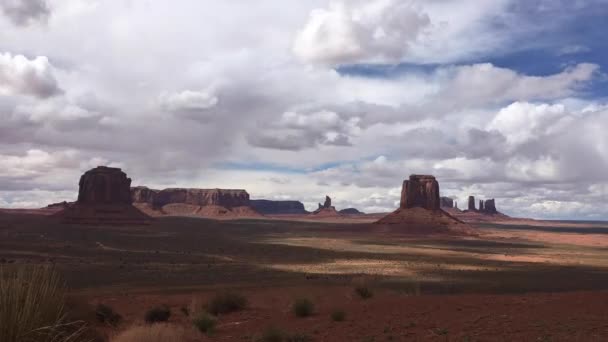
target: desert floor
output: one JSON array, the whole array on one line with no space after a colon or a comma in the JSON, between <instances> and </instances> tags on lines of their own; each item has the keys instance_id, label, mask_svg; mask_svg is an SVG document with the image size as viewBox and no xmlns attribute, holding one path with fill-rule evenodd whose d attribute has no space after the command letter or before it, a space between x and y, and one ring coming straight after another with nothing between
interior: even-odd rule
<instances>
[{"instance_id":1,"label":"desert floor","mask_svg":"<svg viewBox=\"0 0 608 342\"><path fill-rule=\"evenodd\" d=\"M33 264L52 264L63 273L71 290L70 301L83 318L104 334L111 335L114 330L96 323L92 308L98 303L108 304L125 318L118 330L133 324L142 324L144 313L153 306L165 304L172 308L171 322L187 329L193 341L253 341L268 327L306 334L319 341L608 341L608 223L596 222L583 223L527 221L484 222L475 225L478 237L412 236L376 232L366 221L324 222L290 221L282 219L218 221L197 218L169 217L156 219L152 225L132 227L103 227L63 225L48 217L21 213L0 215L0 262L4 268ZM193 302L204 302L213 295L230 290L246 295L250 304L245 311L220 316L217 332L211 337L195 332L181 309ZM298 318L291 312L291 302L302 297L312 299L316 313L308 318ZM354 293L355 286L365 286L373 291L374 297L364 300ZM346 312L345 322L333 322L329 316L337 309Z\"/></svg>"}]
</instances>

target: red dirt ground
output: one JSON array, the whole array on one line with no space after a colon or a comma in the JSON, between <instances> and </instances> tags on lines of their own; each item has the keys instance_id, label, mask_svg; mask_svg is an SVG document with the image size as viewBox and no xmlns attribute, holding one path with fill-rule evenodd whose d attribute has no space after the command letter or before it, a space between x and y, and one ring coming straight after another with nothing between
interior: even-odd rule
<instances>
[{"instance_id":1,"label":"red dirt ground","mask_svg":"<svg viewBox=\"0 0 608 342\"><path fill-rule=\"evenodd\" d=\"M91 303L102 302L111 306L126 318L125 325L141 324L141 318L146 310L156 305L167 304L172 308L171 322L188 328L193 341L252 341L269 327L275 327L290 333L303 333L319 341L527 341L608 341L608 292L581 292L523 295L408 295L388 290L377 292L373 298L364 301L355 294L352 287L327 287L322 289L313 287L285 287L279 288L243 289L239 291L250 299L249 308L244 311L220 316L217 333L211 338L195 332L190 326L190 319L180 312L180 307L188 307L194 294L203 304L213 292L195 292L187 294L139 294L101 295L95 296ZM294 298L309 297L316 305L315 314L308 318L297 318L291 311L291 304ZM330 317L333 310L342 310L347 314L344 322L333 322Z\"/></svg>"}]
</instances>

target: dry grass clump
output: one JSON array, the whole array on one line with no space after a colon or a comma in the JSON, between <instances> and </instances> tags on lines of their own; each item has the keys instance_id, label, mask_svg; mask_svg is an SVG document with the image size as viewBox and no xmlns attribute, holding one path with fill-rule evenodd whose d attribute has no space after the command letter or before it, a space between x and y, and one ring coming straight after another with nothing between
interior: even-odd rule
<instances>
[{"instance_id":1,"label":"dry grass clump","mask_svg":"<svg viewBox=\"0 0 608 342\"><path fill-rule=\"evenodd\" d=\"M138 326L132 327L122 332L111 339L111 342L181 342L186 341L186 335L184 330L173 325L167 324L154 324L156 325Z\"/></svg>"},{"instance_id":2,"label":"dry grass clump","mask_svg":"<svg viewBox=\"0 0 608 342\"><path fill-rule=\"evenodd\" d=\"M66 290L65 285L58 273L47 267L21 267L15 270L7 271L0 269L0 341L5 342L63 342L82 341L85 330L84 322L66 322L65 298Z\"/></svg>"}]
</instances>

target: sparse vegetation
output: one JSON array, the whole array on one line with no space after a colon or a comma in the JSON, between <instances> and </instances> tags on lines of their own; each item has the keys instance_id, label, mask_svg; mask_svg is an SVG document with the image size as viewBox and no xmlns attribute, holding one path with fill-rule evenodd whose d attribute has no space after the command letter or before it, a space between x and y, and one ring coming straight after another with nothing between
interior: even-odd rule
<instances>
[{"instance_id":1,"label":"sparse vegetation","mask_svg":"<svg viewBox=\"0 0 608 342\"><path fill-rule=\"evenodd\" d=\"M259 338L255 339L255 342L311 342L313 339L309 336L303 333L289 334L275 327L271 327L266 329Z\"/></svg>"},{"instance_id":2,"label":"sparse vegetation","mask_svg":"<svg viewBox=\"0 0 608 342\"><path fill-rule=\"evenodd\" d=\"M22 268L12 271L6 271L0 268L0 342L45 342L49 341L56 342L74 342L81 341L85 332L85 325L81 322L68 322L66 318L65 301L65 286L58 273L50 268L44 267Z\"/></svg>"},{"instance_id":3,"label":"sparse vegetation","mask_svg":"<svg viewBox=\"0 0 608 342\"><path fill-rule=\"evenodd\" d=\"M114 309L107 305L101 303L96 306L95 311L95 316L100 323L110 324L108 325L114 326L118 325L122 319L121 315L115 312Z\"/></svg>"},{"instance_id":4,"label":"sparse vegetation","mask_svg":"<svg viewBox=\"0 0 608 342\"><path fill-rule=\"evenodd\" d=\"M301 333L295 333L295 334L287 336L285 339L285 342L311 342L313 339L309 336L307 334Z\"/></svg>"},{"instance_id":5,"label":"sparse vegetation","mask_svg":"<svg viewBox=\"0 0 608 342\"><path fill-rule=\"evenodd\" d=\"M246 307L248 303L246 298L244 296L237 293L229 292L219 294L212 298L207 305L208 312L214 315L225 314L242 310Z\"/></svg>"},{"instance_id":6,"label":"sparse vegetation","mask_svg":"<svg viewBox=\"0 0 608 342\"><path fill-rule=\"evenodd\" d=\"M256 339L256 342L284 342L285 335L286 335L283 331L279 329L274 327L269 327L271 328L266 329L258 339Z\"/></svg>"},{"instance_id":7,"label":"sparse vegetation","mask_svg":"<svg viewBox=\"0 0 608 342\"><path fill-rule=\"evenodd\" d=\"M206 334L210 334L214 332L217 324L217 319L209 313L205 312L200 312L193 321L193 325L201 332Z\"/></svg>"},{"instance_id":8,"label":"sparse vegetation","mask_svg":"<svg viewBox=\"0 0 608 342\"><path fill-rule=\"evenodd\" d=\"M184 306L180 308L180 310L183 314L184 316L188 317L190 314L190 310L186 307Z\"/></svg>"},{"instance_id":9,"label":"sparse vegetation","mask_svg":"<svg viewBox=\"0 0 608 342\"><path fill-rule=\"evenodd\" d=\"M373 291L369 288L365 286L359 286L355 288L355 291L360 298L364 299L368 299L373 297Z\"/></svg>"},{"instance_id":10,"label":"sparse vegetation","mask_svg":"<svg viewBox=\"0 0 608 342\"><path fill-rule=\"evenodd\" d=\"M144 318L146 323L151 324L168 321L171 315L171 312L168 306L160 306L151 309L147 312L146 313Z\"/></svg>"},{"instance_id":11,"label":"sparse vegetation","mask_svg":"<svg viewBox=\"0 0 608 342\"><path fill-rule=\"evenodd\" d=\"M182 342L186 340L184 330L176 326L165 324L157 324L152 326L137 326L129 328L111 339L111 342L169 342L167 341L176 342Z\"/></svg>"},{"instance_id":12,"label":"sparse vegetation","mask_svg":"<svg viewBox=\"0 0 608 342\"><path fill-rule=\"evenodd\" d=\"M314 312L314 305L312 301L310 299L306 298L298 298L293 304L292 309L294 313L297 317L307 317L311 316Z\"/></svg>"},{"instance_id":13,"label":"sparse vegetation","mask_svg":"<svg viewBox=\"0 0 608 342\"><path fill-rule=\"evenodd\" d=\"M332 312L331 317L332 321L337 322L341 322L345 320L346 314L344 311L340 310L336 310Z\"/></svg>"}]
</instances>

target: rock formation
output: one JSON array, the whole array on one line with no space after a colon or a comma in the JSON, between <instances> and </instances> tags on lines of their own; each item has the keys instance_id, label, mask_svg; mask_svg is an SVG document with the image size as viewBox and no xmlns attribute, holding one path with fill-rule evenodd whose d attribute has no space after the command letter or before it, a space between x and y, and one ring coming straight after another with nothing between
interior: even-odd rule
<instances>
[{"instance_id":1,"label":"rock formation","mask_svg":"<svg viewBox=\"0 0 608 342\"><path fill-rule=\"evenodd\" d=\"M409 179L404 181L402 187L400 207L404 209L419 207L430 210L439 210L440 206L439 185L434 176L426 175L411 175Z\"/></svg>"},{"instance_id":2,"label":"rock formation","mask_svg":"<svg viewBox=\"0 0 608 342\"><path fill-rule=\"evenodd\" d=\"M363 215L366 214L362 212L355 208L347 208L339 211L340 214L349 215Z\"/></svg>"},{"instance_id":3,"label":"rock formation","mask_svg":"<svg viewBox=\"0 0 608 342\"><path fill-rule=\"evenodd\" d=\"M131 179L119 168L113 168L100 166L86 172L81 177L79 183L79 191L77 203L84 204L125 204L130 205L132 202L130 192Z\"/></svg>"},{"instance_id":4,"label":"rock formation","mask_svg":"<svg viewBox=\"0 0 608 342\"><path fill-rule=\"evenodd\" d=\"M316 210L312 213L313 215L334 216L338 216L339 214L336 210L334 206L331 205L331 198L327 195L324 202L324 204L319 203L318 205L318 209Z\"/></svg>"},{"instance_id":5,"label":"rock formation","mask_svg":"<svg viewBox=\"0 0 608 342\"><path fill-rule=\"evenodd\" d=\"M297 201L285 201L263 200L250 200L250 204L253 209L262 214L266 214L270 215L277 214L309 214L309 212L305 210L304 203Z\"/></svg>"},{"instance_id":6,"label":"rock formation","mask_svg":"<svg viewBox=\"0 0 608 342\"><path fill-rule=\"evenodd\" d=\"M479 210L487 214L498 214L498 212L495 205L495 200L493 199L489 199L484 201L484 206L482 210Z\"/></svg>"},{"instance_id":7,"label":"rock formation","mask_svg":"<svg viewBox=\"0 0 608 342\"><path fill-rule=\"evenodd\" d=\"M484 202L483 200L479 200L479 208L478 210L482 212L484 211Z\"/></svg>"},{"instance_id":8,"label":"rock formation","mask_svg":"<svg viewBox=\"0 0 608 342\"><path fill-rule=\"evenodd\" d=\"M461 221L457 219L440 208L439 185L434 176L426 175L412 175L409 179L404 181L402 189L400 207L395 211L376 222L377 229L386 229L393 232L413 234L472 234L473 230Z\"/></svg>"},{"instance_id":9,"label":"rock formation","mask_svg":"<svg viewBox=\"0 0 608 342\"><path fill-rule=\"evenodd\" d=\"M448 197L440 197L440 207L443 208L454 208L454 201L452 198Z\"/></svg>"},{"instance_id":10,"label":"rock formation","mask_svg":"<svg viewBox=\"0 0 608 342\"><path fill-rule=\"evenodd\" d=\"M86 172L81 177L79 183L79 191L77 200L73 205L69 205L62 211L57 214L65 223L86 224L101 224L120 225L143 224L148 223L150 218L132 205L130 189L131 180L121 169L100 166Z\"/></svg>"},{"instance_id":11,"label":"rock formation","mask_svg":"<svg viewBox=\"0 0 608 342\"><path fill-rule=\"evenodd\" d=\"M469 196L468 201L468 210L471 211L476 211L475 202L475 197L473 196Z\"/></svg>"},{"instance_id":12,"label":"rock formation","mask_svg":"<svg viewBox=\"0 0 608 342\"><path fill-rule=\"evenodd\" d=\"M171 188L160 190L150 189L142 186L131 188L131 195L136 206L154 216L169 215L202 216L206 217L227 216L259 216L259 213L254 210L250 204L249 194L245 190L211 189Z\"/></svg>"}]
</instances>

